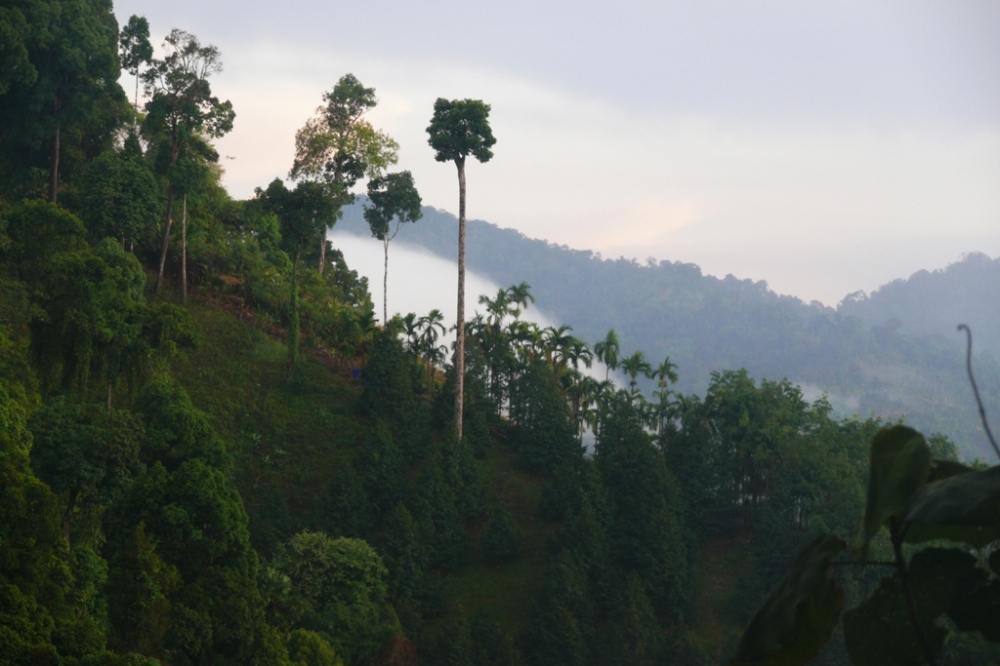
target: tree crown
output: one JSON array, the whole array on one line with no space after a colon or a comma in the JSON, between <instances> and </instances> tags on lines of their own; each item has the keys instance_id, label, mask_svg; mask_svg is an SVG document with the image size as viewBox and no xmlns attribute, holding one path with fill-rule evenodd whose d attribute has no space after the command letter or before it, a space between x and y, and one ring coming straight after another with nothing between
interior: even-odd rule
<instances>
[{"instance_id":1,"label":"tree crown","mask_svg":"<svg viewBox=\"0 0 1000 666\"><path fill-rule=\"evenodd\" d=\"M390 225L393 219L397 220L396 232L399 223L414 222L422 216L421 207L422 201L409 171L395 172L370 180L368 187L368 195L371 205L365 209L364 216L370 227L373 236L381 240L391 240L395 233L389 234Z\"/></svg>"},{"instance_id":2,"label":"tree crown","mask_svg":"<svg viewBox=\"0 0 1000 666\"><path fill-rule=\"evenodd\" d=\"M434 114L427 130L429 137L429 144L436 152L435 159L442 162L447 161L463 162L468 155L472 155L481 162L489 161L493 155L491 148L496 142L489 124L490 105L475 99L449 100L439 97L434 104Z\"/></svg>"}]
</instances>

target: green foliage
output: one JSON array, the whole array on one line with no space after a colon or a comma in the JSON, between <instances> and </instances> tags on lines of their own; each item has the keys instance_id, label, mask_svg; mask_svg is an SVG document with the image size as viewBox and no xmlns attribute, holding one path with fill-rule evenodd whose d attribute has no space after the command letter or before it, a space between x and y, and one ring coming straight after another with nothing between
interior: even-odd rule
<instances>
[{"instance_id":1,"label":"green foliage","mask_svg":"<svg viewBox=\"0 0 1000 666\"><path fill-rule=\"evenodd\" d=\"M171 469L190 459L203 459L216 466L224 465L226 460L224 444L214 431L206 416L194 407L188 394L175 382L168 379L158 378L146 385L136 400L136 411L144 420L146 431L146 443L142 451L143 460L149 464L157 461Z\"/></svg>"},{"instance_id":2,"label":"green foliage","mask_svg":"<svg viewBox=\"0 0 1000 666\"><path fill-rule=\"evenodd\" d=\"M303 629L296 629L290 635L288 642L289 657L294 666L343 666L344 662L338 657L334 649L320 633Z\"/></svg>"},{"instance_id":3,"label":"green foliage","mask_svg":"<svg viewBox=\"0 0 1000 666\"><path fill-rule=\"evenodd\" d=\"M898 575L886 577L871 597L857 608L844 615L845 636L852 661L860 666L921 663L926 657L925 648L935 655L939 654L948 632L936 623L935 619L946 613L957 611L960 617L978 616L985 608L966 608L969 593L982 587L986 577L985 572L977 568L971 555L952 549L933 548L916 553L908 565L906 575L909 592ZM908 614L909 595L911 599L919 629L914 627Z\"/></svg>"},{"instance_id":4,"label":"green foliage","mask_svg":"<svg viewBox=\"0 0 1000 666\"><path fill-rule=\"evenodd\" d=\"M110 607L117 609L111 615L117 645L155 656L185 655L185 659L196 662L214 655L227 658L223 663L240 663L254 653L264 631L257 580L257 558L249 544L248 521L240 496L226 475L197 458L182 463L171 474L157 463L133 485L129 496L115 508L108 524L111 561L110 587L116 591ZM133 633L133 613L143 620L144 633Z\"/></svg>"},{"instance_id":5,"label":"green foliage","mask_svg":"<svg viewBox=\"0 0 1000 666\"><path fill-rule=\"evenodd\" d=\"M57 400L50 403L32 418L33 443L31 458L33 470L61 499L67 535L75 512L98 509L113 502L128 485L139 469L139 449L143 436L142 426L130 413L91 404L78 404Z\"/></svg>"},{"instance_id":6,"label":"green foliage","mask_svg":"<svg viewBox=\"0 0 1000 666\"><path fill-rule=\"evenodd\" d=\"M122 27L119 36L119 44L121 55L121 66L138 78L139 68L144 64L151 62L153 55L153 50L149 40L149 24L145 17L131 15L126 25Z\"/></svg>"},{"instance_id":7,"label":"green foliage","mask_svg":"<svg viewBox=\"0 0 1000 666\"><path fill-rule=\"evenodd\" d=\"M868 500L859 540L865 548L874 535L892 519L901 519L912 496L929 478L931 465L930 452L922 435L911 429L900 425L880 431L873 440L871 446Z\"/></svg>"},{"instance_id":8,"label":"green foliage","mask_svg":"<svg viewBox=\"0 0 1000 666\"><path fill-rule=\"evenodd\" d=\"M0 30L18 30L17 39L3 41L4 61L15 67L0 74L0 123L5 129L0 141L0 191L14 198L46 191L42 183L48 182L48 198L55 202L63 176L70 176L89 160L110 146L115 130L128 115L126 97L117 82L120 73L117 48L117 23L110 2L31 0L5 6L0 19Z\"/></svg>"},{"instance_id":9,"label":"green foliage","mask_svg":"<svg viewBox=\"0 0 1000 666\"><path fill-rule=\"evenodd\" d=\"M493 155L491 148L496 142L489 124L490 106L479 100L468 99L458 100L450 100L439 98L434 103L434 114L427 130L430 146L434 149L436 161L452 161L463 164L467 155L472 155L480 162L489 161Z\"/></svg>"},{"instance_id":10,"label":"green foliage","mask_svg":"<svg viewBox=\"0 0 1000 666\"><path fill-rule=\"evenodd\" d=\"M570 421L569 407L561 394L556 376L552 369L544 363L536 362L523 370L510 386L512 406L511 411L517 425L515 445L524 466L531 470L550 471L567 461L579 456L581 449Z\"/></svg>"},{"instance_id":11,"label":"green foliage","mask_svg":"<svg viewBox=\"0 0 1000 666\"><path fill-rule=\"evenodd\" d=\"M981 471L962 471L952 468L954 474L927 484L920 488L908 504L901 528L904 539L911 544L935 540L961 541L977 548L1000 539L1000 466Z\"/></svg>"},{"instance_id":12,"label":"green foliage","mask_svg":"<svg viewBox=\"0 0 1000 666\"><path fill-rule=\"evenodd\" d=\"M374 237L387 242L394 238L402 223L415 222L422 216L420 196L414 186L412 175L408 170L396 173L390 173L370 180L368 186L368 199L372 205L365 208L364 215ZM397 223L394 231L391 226L393 221Z\"/></svg>"},{"instance_id":13,"label":"green foliage","mask_svg":"<svg viewBox=\"0 0 1000 666\"><path fill-rule=\"evenodd\" d=\"M993 617L1000 607L1000 587L979 564L975 555L963 547L927 547L906 559L903 543L956 542L982 547L996 544L998 535L995 530L1000 521L997 504L996 466L979 472L947 460L934 460L922 434L900 425L881 429L871 440L869 494L860 530L862 553L883 526L888 526L893 555L891 574L882 578L874 592L844 614L844 634L849 655L855 665L935 663L951 643L964 651L968 643L941 621L946 616L960 632L980 632L987 641L1000 642ZM773 593L745 633L736 663L806 663L828 639L842 605L841 591L829 577L831 560L844 548L839 539L827 535L805 550L787 580ZM779 641L771 637L788 632L790 614L811 608L793 634L808 638L808 649L788 655ZM800 603L789 591L819 589L828 597L809 604ZM821 569L823 586L817 588L815 581ZM784 609L784 619L775 616L774 608ZM947 447L935 440L935 447L947 453ZM810 572L808 579L802 576L803 569Z\"/></svg>"},{"instance_id":14,"label":"green foliage","mask_svg":"<svg viewBox=\"0 0 1000 666\"><path fill-rule=\"evenodd\" d=\"M362 116L377 104L374 89L366 87L352 74L345 74L324 96L325 106L320 108L318 115L296 133L296 154L291 173L292 177L313 180L322 179L331 187L339 205L350 203L354 198L348 191L363 175L378 176L389 165L395 163L398 146L394 140L371 126Z\"/></svg>"},{"instance_id":15,"label":"green foliage","mask_svg":"<svg viewBox=\"0 0 1000 666\"><path fill-rule=\"evenodd\" d=\"M494 511L482 540L483 555L488 562L496 564L510 561L516 558L519 553L521 536L517 527L510 513L501 507Z\"/></svg>"},{"instance_id":16,"label":"green foliage","mask_svg":"<svg viewBox=\"0 0 1000 666\"><path fill-rule=\"evenodd\" d=\"M845 547L844 542L834 537L820 537L801 553L786 578L767 600L755 616L744 634L734 664L805 664L814 657L829 638L840 616L844 601L842 589L832 577L831 562Z\"/></svg>"},{"instance_id":17,"label":"green foliage","mask_svg":"<svg viewBox=\"0 0 1000 666\"><path fill-rule=\"evenodd\" d=\"M153 60L150 67L142 77L151 98L146 105L147 114L143 128L147 135L158 140L165 140L170 149L168 166L172 168L183 155L199 133L216 139L231 130L235 115L230 101L221 101L212 95L207 77L221 71L221 57L217 48L211 45L203 45L194 35L175 28L165 37L164 44L167 54L161 59Z\"/></svg>"},{"instance_id":18,"label":"green foliage","mask_svg":"<svg viewBox=\"0 0 1000 666\"><path fill-rule=\"evenodd\" d=\"M87 164L82 170L77 182L77 192L74 198L75 208L86 225L89 237L96 241L109 236L129 247L137 243L147 243L152 240L159 216L160 202L159 187L152 172L139 155L106 151Z\"/></svg>"},{"instance_id":19,"label":"green foliage","mask_svg":"<svg viewBox=\"0 0 1000 666\"><path fill-rule=\"evenodd\" d=\"M284 621L321 633L335 648L337 654L343 655L351 662L371 656L385 638L389 630L384 613L387 592L385 567L377 553L364 540L347 538L332 538L320 532L300 532L279 550L273 564L274 568L289 581L283 600L288 613Z\"/></svg>"}]
</instances>

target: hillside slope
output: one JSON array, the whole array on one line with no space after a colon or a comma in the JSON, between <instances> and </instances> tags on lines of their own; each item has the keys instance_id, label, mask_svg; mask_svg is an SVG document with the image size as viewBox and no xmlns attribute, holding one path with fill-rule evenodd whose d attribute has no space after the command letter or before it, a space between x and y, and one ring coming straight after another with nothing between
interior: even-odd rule
<instances>
[{"instance_id":1,"label":"hillside slope","mask_svg":"<svg viewBox=\"0 0 1000 666\"><path fill-rule=\"evenodd\" d=\"M505 285L528 281L540 309L573 326L575 333L592 343L613 327L620 332L624 351L642 349L655 360L668 355L679 365L681 390L703 392L713 371L744 366L754 377L790 378L815 396L825 391L838 412L895 419L904 417L925 430L942 432L955 439L966 457L985 457L989 450L964 372L964 338L954 333L954 323L970 321L987 341L992 319L979 314L996 310L982 265L995 273L997 262L975 256L962 265L890 285L864 299L854 296L837 309L773 293L765 282L707 276L694 264L664 261L644 265L629 259L603 259L599 254L558 246L476 219L469 224L467 258L469 269ZM440 210L425 207L423 219L398 240L418 246L446 259L455 259L455 217ZM1000 367L994 354L976 354L976 363L985 401L1000 406ZM362 237L369 234L359 203L346 210L339 229ZM921 298L929 298L926 310L935 312L933 319L921 318ZM909 305L890 308L887 301L899 291L906 294L894 299ZM997 347L992 341L976 350Z\"/></svg>"}]
</instances>

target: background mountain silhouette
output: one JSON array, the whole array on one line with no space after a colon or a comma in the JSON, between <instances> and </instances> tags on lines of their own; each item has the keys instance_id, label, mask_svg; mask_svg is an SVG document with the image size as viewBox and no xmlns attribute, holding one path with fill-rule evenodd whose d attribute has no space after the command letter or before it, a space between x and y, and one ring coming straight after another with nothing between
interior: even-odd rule
<instances>
[{"instance_id":1,"label":"background mountain silhouette","mask_svg":"<svg viewBox=\"0 0 1000 666\"><path fill-rule=\"evenodd\" d=\"M990 453L966 377L964 337L955 330L958 323L968 323L975 333L975 368L988 414L1000 412L1000 303L995 292L1000 284L1000 261L975 252L942 270L921 271L906 279L895 280L870 293L850 294L835 308L773 292L764 281L705 275L696 264L667 261L641 263L627 258L606 259L598 253L553 244L480 220L469 222L468 268L502 285L529 282L539 309L572 326L576 334L592 344L612 327L619 331L624 352L641 349L655 362L668 355L679 365L681 391L700 392L707 386L712 371L744 367L755 377L794 380L811 399L825 392L836 411L845 414L876 415L889 420L904 418L919 428L951 436L965 457L986 457ZM399 236L395 243L422 248L451 261L456 253L456 221L453 215L427 206L422 219ZM346 209L337 230L368 237L361 201Z\"/></svg>"}]
</instances>

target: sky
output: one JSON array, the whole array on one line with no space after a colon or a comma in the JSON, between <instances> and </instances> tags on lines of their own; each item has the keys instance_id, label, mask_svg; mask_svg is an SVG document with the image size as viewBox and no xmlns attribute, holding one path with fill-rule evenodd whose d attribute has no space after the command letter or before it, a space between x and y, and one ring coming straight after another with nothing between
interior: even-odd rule
<instances>
[{"instance_id":1,"label":"sky","mask_svg":"<svg viewBox=\"0 0 1000 666\"><path fill-rule=\"evenodd\" d=\"M925 268L940 268L974 251L1000 256L1000 3L993 0L775 0L655 2L413 0L350 2L291 0L275 4L175 0L169 3L116 2L120 24L134 13L149 18L155 44L174 26L221 48L225 70L211 80L215 94L234 103L235 129L218 142L228 190L242 198L291 167L294 136L339 77L349 72L376 90L379 102L369 119L401 143L398 168L412 171L425 204L456 212L457 182L453 165L435 162L425 132L436 97L482 99L491 105L495 158L468 167L468 214L534 237L615 257L693 262L712 275L766 280L773 290L834 305L849 292L867 290Z\"/></svg>"}]
</instances>

